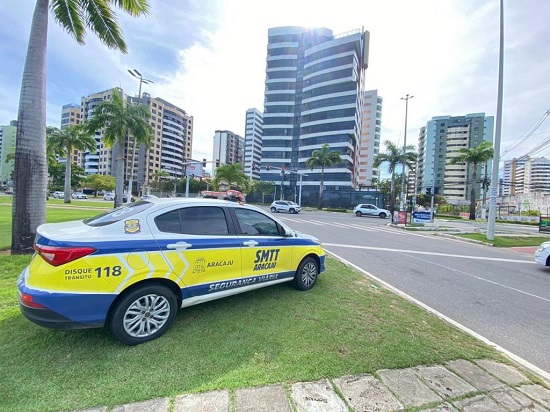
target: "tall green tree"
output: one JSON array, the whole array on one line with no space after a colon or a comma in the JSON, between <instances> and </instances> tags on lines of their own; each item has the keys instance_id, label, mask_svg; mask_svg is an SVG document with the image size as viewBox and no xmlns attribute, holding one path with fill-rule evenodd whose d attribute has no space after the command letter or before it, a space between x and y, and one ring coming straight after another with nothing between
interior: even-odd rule
<instances>
[{"instance_id":1,"label":"tall green tree","mask_svg":"<svg viewBox=\"0 0 550 412\"><path fill-rule=\"evenodd\" d=\"M106 191L111 191L115 189L116 185L115 178L109 175L92 174L85 177L84 182L83 182L85 186L90 188L95 191L95 197L97 197L97 192L101 190Z\"/></svg>"},{"instance_id":2,"label":"tall green tree","mask_svg":"<svg viewBox=\"0 0 550 412\"><path fill-rule=\"evenodd\" d=\"M164 170L156 170L151 176L153 180L152 185L155 190L160 190L161 186L160 181L161 183L161 180L166 178L170 176L168 172Z\"/></svg>"},{"instance_id":3,"label":"tall green tree","mask_svg":"<svg viewBox=\"0 0 550 412\"><path fill-rule=\"evenodd\" d=\"M262 194L262 203L265 203L265 195L269 195L274 193L275 188L275 183L271 181L255 181L254 184L254 191L256 191Z\"/></svg>"},{"instance_id":4,"label":"tall green tree","mask_svg":"<svg viewBox=\"0 0 550 412\"><path fill-rule=\"evenodd\" d=\"M147 148L150 146L153 134L149 123L150 113L149 107L144 105L133 105L127 104L115 88L112 99L101 101L94 109L94 114L87 124L88 130L94 134L96 130L103 129L103 141L107 147L113 147L113 154L115 157L115 173L116 183L115 202L114 207L122 205L124 180L124 168L125 162L123 157L126 138L129 135L133 136L134 141L138 144L144 144Z\"/></svg>"},{"instance_id":5,"label":"tall green tree","mask_svg":"<svg viewBox=\"0 0 550 412\"><path fill-rule=\"evenodd\" d=\"M113 5L133 16L145 15L149 10L148 0L36 0L22 80L18 112L18 124L16 138L16 154L14 168L14 182L15 186L12 213L12 254L28 254L34 252L33 245L37 227L45 221L47 181L46 137L46 58L49 9L57 22L80 44L84 44L86 28L95 33L103 43L109 47L127 53L127 47L117 22L116 15L112 9Z\"/></svg>"},{"instance_id":6,"label":"tall green tree","mask_svg":"<svg viewBox=\"0 0 550 412\"><path fill-rule=\"evenodd\" d=\"M234 164L225 164L218 167L215 172L215 176L212 182L215 190L219 190L220 185L224 183L230 188L238 190L245 192L248 192L250 186L250 182L244 172L244 166L238 162Z\"/></svg>"},{"instance_id":7,"label":"tall green tree","mask_svg":"<svg viewBox=\"0 0 550 412\"><path fill-rule=\"evenodd\" d=\"M417 160L418 156L414 149L415 149L413 145L406 146L404 151L390 140L385 141L386 151L385 153L379 153L375 156L373 167L378 168L383 164L387 164L387 171L391 174L390 185L389 207L393 217L393 214L395 209L396 191L396 169L399 165L403 165L409 168L413 167Z\"/></svg>"},{"instance_id":8,"label":"tall green tree","mask_svg":"<svg viewBox=\"0 0 550 412\"><path fill-rule=\"evenodd\" d=\"M325 144L319 149L317 149L312 152L312 157L306 160L306 166L312 170L316 167L321 167L321 176L319 190L318 209L322 209L324 186L324 176L325 168L328 168L335 164L341 163L342 161L339 151L331 151L329 144Z\"/></svg>"},{"instance_id":9,"label":"tall green tree","mask_svg":"<svg viewBox=\"0 0 550 412\"><path fill-rule=\"evenodd\" d=\"M469 220L475 220L476 196L476 184L479 188L479 183L477 181L477 170L479 165L486 163L494 157L494 151L492 143L487 141L483 141L475 147L471 148L462 148L458 150L458 155L450 160L449 164L454 165L459 164L472 165L472 172L470 182L471 187L470 190L470 204L469 213L470 213Z\"/></svg>"},{"instance_id":10,"label":"tall green tree","mask_svg":"<svg viewBox=\"0 0 550 412\"><path fill-rule=\"evenodd\" d=\"M49 139L54 147L60 150L63 150L66 155L64 191L64 203L71 203L71 171L72 163L71 161L73 150L88 151L94 153L96 149L96 142L92 132L89 132L83 123L78 125L71 125L62 130L55 128L48 128L47 133L47 139Z\"/></svg>"}]
</instances>

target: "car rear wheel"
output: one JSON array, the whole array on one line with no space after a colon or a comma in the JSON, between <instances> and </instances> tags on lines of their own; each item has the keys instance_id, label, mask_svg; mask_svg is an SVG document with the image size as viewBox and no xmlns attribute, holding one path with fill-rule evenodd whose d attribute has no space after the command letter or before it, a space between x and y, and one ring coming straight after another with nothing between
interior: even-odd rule
<instances>
[{"instance_id":1,"label":"car rear wheel","mask_svg":"<svg viewBox=\"0 0 550 412\"><path fill-rule=\"evenodd\" d=\"M116 305L110 319L110 325L112 333L117 339L123 343L131 346L139 344L155 339L165 333L176 316L177 310L177 299L173 292L165 286L159 285L149 285L140 287L132 291L122 298Z\"/></svg>"},{"instance_id":2,"label":"car rear wheel","mask_svg":"<svg viewBox=\"0 0 550 412\"><path fill-rule=\"evenodd\" d=\"M271 209L270 209L272 213L275 213L277 211L275 207L271 207Z\"/></svg>"},{"instance_id":3,"label":"car rear wheel","mask_svg":"<svg viewBox=\"0 0 550 412\"><path fill-rule=\"evenodd\" d=\"M383 212L382 211L379 215L379 217L384 219L385 218L387 217L385 213Z\"/></svg>"},{"instance_id":4,"label":"car rear wheel","mask_svg":"<svg viewBox=\"0 0 550 412\"><path fill-rule=\"evenodd\" d=\"M357 211L356 213L355 211L355 215L358 217L361 217L362 216L362 212L361 211Z\"/></svg>"},{"instance_id":5,"label":"car rear wheel","mask_svg":"<svg viewBox=\"0 0 550 412\"><path fill-rule=\"evenodd\" d=\"M291 208L289 211L290 214L295 214L296 213L295 209Z\"/></svg>"},{"instance_id":6,"label":"car rear wheel","mask_svg":"<svg viewBox=\"0 0 550 412\"><path fill-rule=\"evenodd\" d=\"M315 285L319 271L319 266L317 262L314 258L310 257L306 257L300 264L293 280L293 283L296 288L303 291L311 289Z\"/></svg>"}]
</instances>

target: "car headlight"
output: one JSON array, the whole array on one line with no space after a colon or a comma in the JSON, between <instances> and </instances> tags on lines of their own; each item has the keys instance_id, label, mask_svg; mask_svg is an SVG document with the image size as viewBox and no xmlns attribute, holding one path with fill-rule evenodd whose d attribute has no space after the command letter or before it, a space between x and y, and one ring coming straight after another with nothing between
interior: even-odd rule
<instances>
[{"instance_id":1,"label":"car headlight","mask_svg":"<svg viewBox=\"0 0 550 412\"><path fill-rule=\"evenodd\" d=\"M550 248L550 242L546 242L544 243L543 243L539 246L538 251L542 251L548 248L549 246Z\"/></svg>"}]
</instances>

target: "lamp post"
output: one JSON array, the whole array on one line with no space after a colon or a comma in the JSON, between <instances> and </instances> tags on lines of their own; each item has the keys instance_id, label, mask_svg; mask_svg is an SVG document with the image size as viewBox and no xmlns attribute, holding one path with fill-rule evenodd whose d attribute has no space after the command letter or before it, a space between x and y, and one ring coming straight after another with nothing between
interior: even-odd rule
<instances>
[{"instance_id":1,"label":"lamp post","mask_svg":"<svg viewBox=\"0 0 550 412\"><path fill-rule=\"evenodd\" d=\"M143 78L140 72L136 69L131 69L133 70L128 69L128 72L134 77L140 80L139 84L138 101L138 105L142 104L141 103L141 92L143 83L147 84L154 83L153 81ZM129 183L128 185L129 189L129 193L127 197L127 203L130 203L131 201L133 182L133 171L135 159L135 145L136 143L135 138L132 147L132 155L130 171L129 176ZM145 179L146 185L148 182L148 163L146 160L145 165L145 169L146 174Z\"/></svg>"},{"instance_id":2,"label":"lamp post","mask_svg":"<svg viewBox=\"0 0 550 412\"><path fill-rule=\"evenodd\" d=\"M401 97L402 100L405 100L406 104L405 119L404 141L403 148L403 160L405 160L406 148L407 126L408 104L408 100L413 98L413 95L406 94L406 97ZM404 204L406 195L405 186L405 163L403 163L402 166L401 190L400 203L400 210L403 211L404 209Z\"/></svg>"}]
</instances>

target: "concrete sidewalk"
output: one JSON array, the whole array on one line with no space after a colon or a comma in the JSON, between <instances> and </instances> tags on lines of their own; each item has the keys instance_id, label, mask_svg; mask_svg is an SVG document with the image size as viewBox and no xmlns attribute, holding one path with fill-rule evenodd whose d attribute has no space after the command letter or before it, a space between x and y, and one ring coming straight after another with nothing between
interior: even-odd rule
<instances>
[{"instance_id":1,"label":"concrete sidewalk","mask_svg":"<svg viewBox=\"0 0 550 412\"><path fill-rule=\"evenodd\" d=\"M287 385L279 384L231 390L222 390L197 394L184 394L171 398L160 398L108 408L89 409L85 412L294 412L378 412L406 410L438 412L449 411L480 412L504 412L511 411L550 412L550 384L534 382L518 369L504 364L486 360L475 361L457 360L444 365L377 371L375 375L344 376L336 379L324 379L314 382L301 382Z\"/></svg>"}]
</instances>

